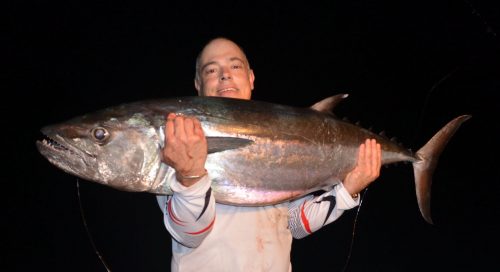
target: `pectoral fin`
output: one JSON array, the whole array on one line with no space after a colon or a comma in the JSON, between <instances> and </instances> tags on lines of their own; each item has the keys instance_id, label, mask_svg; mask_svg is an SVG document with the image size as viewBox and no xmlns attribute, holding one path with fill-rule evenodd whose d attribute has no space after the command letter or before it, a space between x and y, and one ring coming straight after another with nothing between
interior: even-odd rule
<instances>
[{"instance_id":1,"label":"pectoral fin","mask_svg":"<svg viewBox=\"0 0 500 272\"><path fill-rule=\"evenodd\" d=\"M207 141L208 149L208 154L234 149L241 148L253 143L254 141L242 138L234 137L206 137Z\"/></svg>"}]
</instances>

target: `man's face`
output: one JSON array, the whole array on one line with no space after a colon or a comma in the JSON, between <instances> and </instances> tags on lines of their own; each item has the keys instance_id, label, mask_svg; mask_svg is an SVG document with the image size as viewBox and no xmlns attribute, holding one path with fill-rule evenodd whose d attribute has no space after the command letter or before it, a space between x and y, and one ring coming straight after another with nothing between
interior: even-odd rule
<instances>
[{"instance_id":1,"label":"man's face","mask_svg":"<svg viewBox=\"0 0 500 272\"><path fill-rule=\"evenodd\" d=\"M216 39L208 44L203 50L200 57L198 70L199 76L195 80L195 86L200 96L215 96L236 98L245 99L250 99L253 88L254 76L253 72L249 67L247 59L239 47L231 41L222 39Z\"/></svg>"}]
</instances>

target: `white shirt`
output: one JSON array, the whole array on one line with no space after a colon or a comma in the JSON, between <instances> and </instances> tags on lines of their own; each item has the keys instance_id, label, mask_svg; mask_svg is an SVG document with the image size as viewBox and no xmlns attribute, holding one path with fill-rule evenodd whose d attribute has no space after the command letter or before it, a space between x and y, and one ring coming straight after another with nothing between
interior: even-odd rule
<instances>
[{"instance_id":1,"label":"white shirt","mask_svg":"<svg viewBox=\"0 0 500 272\"><path fill-rule=\"evenodd\" d=\"M246 271L252 272L261 271L284 272L291 271L290 253L293 238L303 238L340 217L344 210L351 209L359 204L359 199L353 200L342 184L337 185L330 191L316 197L309 195L296 200L275 205L259 207L246 207L225 205L216 203L214 198L210 191L211 180L207 175L191 187L185 187L175 180L175 171L169 171L167 178L172 179L171 188L175 193L171 196L157 196L158 203L164 215L164 223L172 237L172 253L171 272L205 271L230 272Z\"/></svg>"}]
</instances>

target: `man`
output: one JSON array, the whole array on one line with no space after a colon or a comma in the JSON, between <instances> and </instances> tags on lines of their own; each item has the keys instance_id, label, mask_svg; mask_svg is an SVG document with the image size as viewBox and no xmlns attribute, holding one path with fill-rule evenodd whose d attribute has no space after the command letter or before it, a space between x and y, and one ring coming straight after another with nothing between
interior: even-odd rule
<instances>
[{"instance_id":1,"label":"man","mask_svg":"<svg viewBox=\"0 0 500 272\"><path fill-rule=\"evenodd\" d=\"M172 113L167 116L165 147L163 151L163 161L172 168L169 174L174 194L170 196L157 196L158 202L164 214L164 222L172 237L172 271L291 271L290 253L293 238L302 238L339 218L345 210L351 209L359 204L358 193L366 187L379 176L381 161L381 147L373 140L368 140L360 146L356 168L349 173L344 181L328 192L316 197L309 195L293 201L264 207L244 207L225 205L216 203L210 189L211 181L204 166L207 156L207 143L199 121L187 116L178 116ZM255 76L242 49L236 43L224 38L217 38L207 43L196 60L195 86L200 96L218 96L243 99L250 99L254 85Z\"/></svg>"}]
</instances>

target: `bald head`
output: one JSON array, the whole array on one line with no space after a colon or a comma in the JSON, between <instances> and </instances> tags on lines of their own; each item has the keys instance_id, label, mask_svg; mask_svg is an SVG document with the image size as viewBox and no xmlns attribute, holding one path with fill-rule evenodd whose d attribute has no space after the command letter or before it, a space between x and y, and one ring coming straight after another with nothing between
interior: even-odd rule
<instances>
[{"instance_id":1,"label":"bald head","mask_svg":"<svg viewBox=\"0 0 500 272\"><path fill-rule=\"evenodd\" d=\"M243 51L237 44L226 38L216 38L207 43L197 58L196 63L195 87L201 96L219 96L246 99L250 99L255 77L247 59Z\"/></svg>"}]
</instances>

